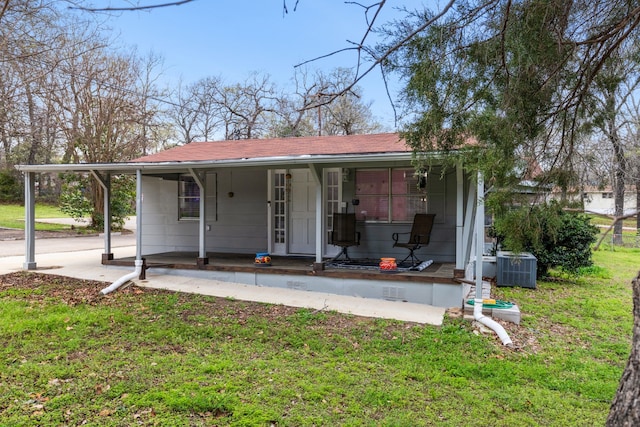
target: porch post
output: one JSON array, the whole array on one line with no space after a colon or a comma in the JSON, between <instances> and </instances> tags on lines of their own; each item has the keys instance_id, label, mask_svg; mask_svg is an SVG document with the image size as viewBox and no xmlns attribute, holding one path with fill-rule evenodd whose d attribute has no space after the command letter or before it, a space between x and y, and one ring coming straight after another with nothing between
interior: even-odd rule
<instances>
[{"instance_id":1,"label":"porch post","mask_svg":"<svg viewBox=\"0 0 640 427\"><path fill-rule=\"evenodd\" d=\"M463 237L464 229L464 175L461 163L456 164L456 184L457 188L456 193L456 270L464 270L465 266L464 255Z\"/></svg>"},{"instance_id":2,"label":"porch post","mask_svg":"<svg viewBox=\"0 0 640 427\"><path fill-rule=\"evenodd\" d=\"M111 175L108 171L104 177L97 171L92 170L91 173L101 186L103 188L104 196L104 217L103 221L104 243L104 252L102 255L102 259L103 263L114 258L113 254L111 251L111 215L110 211L111 189Z\"/></svg>"},{"instance_id":3,"label":"porch post","mask_svg":"<svg viewBox=\"0 0 640 427\"><path fill-rule=\"evenodd\" d=\"M483 263L482 259L484 251L484 226L485 216L484 193L484 178L482 172L478 171L477 188L477 193L476 226L476 256L475 267L476 303L478 300L482 301L483 295L483 280L482 275L483 267Z\"/></svg>"},{"instance_id":4,"label":"porch post","mask_svg":"<svg viewBox=\"0 0 640 427\"><path fill-rule=\"evenodd\" d=\"M136 172L136 260L142 260L142 213L143 200L142 185L142 174L140 169L137 169ZM143 275L145 271L143 267L142 273Z\"/></svg>"},{"instance_id":5,"label":"porch post","mask_svg":"<svg viewBox=\"0 0 640 427\"><path fill-rule=\"evenodd\" d=\"M25 175L25 261L23 265L23 269L28 270L36 270L35 253L35 172L26 172Z\"/></svg>"},{"instance_id":6,"label":"porch post","mask_svg":"<svg viewBox=\"0 0 640 427\"><path fill-rule=\"evenodd\" d=\"M476 201L476 189L474 185L469 185L469 190L467 198L467 205L464 223L463 248L464 248L463 261L466 269L466 265L469 261L471 256L471 249L473 237L473 232L474 228L473 221L475 217Z\"/></svg>"},{"instance_id":7,"label":"porch post","mask_svg":"<svg viewBox=\"0 0 640 427\"><path fill-rule=\"evenodd\" d=\"M199 255L197 259L197 266L208 265L208 258L206 252L206 180L204 174L196 172L193 168L189 168L189 171L199 188L200 195L199 202Z\"/></svg>"},{"instance_id":8,"label":"porch post","mask_svg":"<svg viewBox=\"0 0 640 427\"><path fill-rule=\"evenodd\" d=\"M314 263L318 265L322 264L323 234L322 231L324 213L323 212L323 202L322 192L323 188L322 177L322 170L317 167L318 166L310 163L309 168L316 184L316 210L315 251L316 258Z\"/></svg>"}]
</instances>

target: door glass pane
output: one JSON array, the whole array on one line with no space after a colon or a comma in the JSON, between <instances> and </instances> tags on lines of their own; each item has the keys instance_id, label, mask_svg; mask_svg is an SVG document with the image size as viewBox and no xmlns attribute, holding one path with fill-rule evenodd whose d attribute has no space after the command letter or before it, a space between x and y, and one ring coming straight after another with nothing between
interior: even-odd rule
<instances>
[{"instance_id":1,"label":"door glass pane","mask_svg":"<svg viewBox=\"0 0 640 427\"><path fill-rule=\"evenodd\" d=\"M275 243L285 243L285 202L286 204L285 196L286 192L285 183L285 172L278 172L274 174L274 204L273 208L274 216L274 235Z\"/></svg>"}]
</instances>

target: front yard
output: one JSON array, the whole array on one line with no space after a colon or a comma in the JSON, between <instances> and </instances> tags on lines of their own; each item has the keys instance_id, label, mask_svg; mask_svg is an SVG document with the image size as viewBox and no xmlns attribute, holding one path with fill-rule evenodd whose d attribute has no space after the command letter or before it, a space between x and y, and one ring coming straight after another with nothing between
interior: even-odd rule
<instances>
[{"instance_id":1,"label":"front yard","mask_svg":"<svg viewBox=\"0 0 640 427\"><path fill-rule=\"evenodd\" d=\"M427 425L474 426L590 426L603 424L629 353L632 321L631 280L639 267L639 249L621 249L614 252L599 251L589 275L538 283L537 289L499 288L496 296L518 303L524 315L520 326L505 324L517 348L505 349L493 334L477 334L468 320L447 318L442 328L301 309L131 287L102 298L96 296L104 284L22 272L0 277L0 353L6 365L0 372L0 425L242 425L286 426L337 425L406 426Z\"/></svg>"}]
</instances>

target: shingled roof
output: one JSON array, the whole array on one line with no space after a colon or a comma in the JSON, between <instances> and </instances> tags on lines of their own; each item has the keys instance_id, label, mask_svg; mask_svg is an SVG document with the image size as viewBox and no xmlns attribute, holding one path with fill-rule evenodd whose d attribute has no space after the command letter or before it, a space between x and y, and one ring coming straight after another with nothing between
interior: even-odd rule
<instances>
[{"instance_id":1,"label":"shingled roof","mask_svg":"<svg viewBox=\"0 0 640 427\"><path fill-rule=\"evenodd\" d=\"M142 163L215 161L225 160L270 158L281 157L323 156L330 155L359 155L389 153L406 153L412 151L396 133L385 133L381 134L334 136L324 136L285 138L259 139L212 142L193 142L157 153L132 160L129 162Z\"/></svg>"}]
</instances>

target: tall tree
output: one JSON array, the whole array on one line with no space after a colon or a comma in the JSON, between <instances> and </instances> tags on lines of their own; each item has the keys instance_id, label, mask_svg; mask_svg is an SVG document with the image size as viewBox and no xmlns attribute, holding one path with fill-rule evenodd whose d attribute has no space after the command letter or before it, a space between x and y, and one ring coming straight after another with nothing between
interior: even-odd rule
<instances>
[{"instance_id":1,"label":"tall tree","mask_svg":"<svg viewBox=\"0 0 640 427\"><path fill-rule=\"evenodd\" d=\"M640 65L637 61L638 53L632 43L621 44L621 50L611 57L605 62L601 72L594 79L594 84L591 90L591 107L587 110L592 119L594 126L599 130L610 145L613 155L613 168L611 175L614 199L614 216L619 217L624 216L625 184L632 181L628 178L629 167L627 155L627 147L631 148L633 135L630 125L635 121L633 107L634 93L640 82ZM622 244L622 221L617 221L614 226L614 242Z\"/></svg>"},{"instance_id":2,"label":"tall tree","mask_svg":"<svg viewBox=\"0 0 640 427\"><path fill-rule=\"evenodd\" d=\"M56 75L56 90L52 92L58 109L57 124L65 139L63 162L75 163L79 162L96 163L125 161L140 155L150 146L148 130L157 112L145 98L152 91L149 67L153 65L153 61L146 64L133 53L125 54L110 53L105 47L106 42L98 37L90 41L82 37L84 50L78 54L62 57ZM104 212L102 187L92 180L90 184L89 198L94 208L92 212L92 226L100 226Z\"/></svg>"},{"instance_id":3,"label":"tall tree","mask_svg":"<svg viewBox=\"0 0 640 427\"><path fill-rule=\"evenodd\" d=\"M343 88L347 86L353 78L353 72L345 68L336 68L328 74L319 72L316 77L320 90L318 94L320 104L319 108L321 117L320 133L324 135L344 135L363 134L379 132L382 127L373 117L370 108L372 104L363 102L363 92L359 86L355 86L327 103L322 102L328 94L342 92Z\"/></svg>"},{"instance_id":4,"label":"tall tree","mask_svg":"<svg viewBox=\"0 0 640 427\"><path fill-rule=\"evenodd\" d=\"M285 136L320 135L338 135L361 134L379 132L383 127L374 119L370 108L371 104L363 102L362 88L356 86L335 99L332 95L341 91L350 82L353 77L351 70L344 68L337 68L328 73L320 71L310 74L303 70L298 70L294 76L295 90L293 95L286 94L279 96L273 127L271 134Z\"/></svg>"},{"instance_id":5,"label":"tall tree","mask_svg":"<svg viewBox=\"0 0 640 427\"><path fill-rule=\"evenodd\" d=\"M394 27L394 40L376 52L376 61L388 61L390 70L397 71L407 78L405 99L409 116L404 134L416 151L461 149L467 165L473 169L483 171L488 182L495 186L512 188L525 176L532 159L541 160L546 171L545 183L565 177L579 141L587 130L584 125L590 101L589 94L608 61L614 61L624 45L637 36L640 19L640 7L634 2L617 1L494 0L457 3L450 1L439 14L428 11L414 15L417 20ZM639 418L640 406L621 408L631 400L617 398L611 410L612 414L626 414L622 418L612 417L620 425L633 425ZM631 358L621 382L621 390L628 386L637 402L638 382L630 383L630 379L636 379L640 365L636 351ZM465 144L470 135L477 139L474 145ZM635 334L634 347L640 338ZM526 220L518 226L528 226Z\"/></svg>"},{"instance_id":6,"label":"tall tree","mask_svg":"<svg viewBox=\"0 0 640 427\"><path fill-rule=\"evenodd\" d=\"M224 127L224 139L250 139L263 137L268 131L269 116L274 113L277 103L277 94L275 86L270 80L269 76L261 76L254 72L244 82L228 85L220 85L215 96L220 111Z\"/></svg>"}]
</instances>

